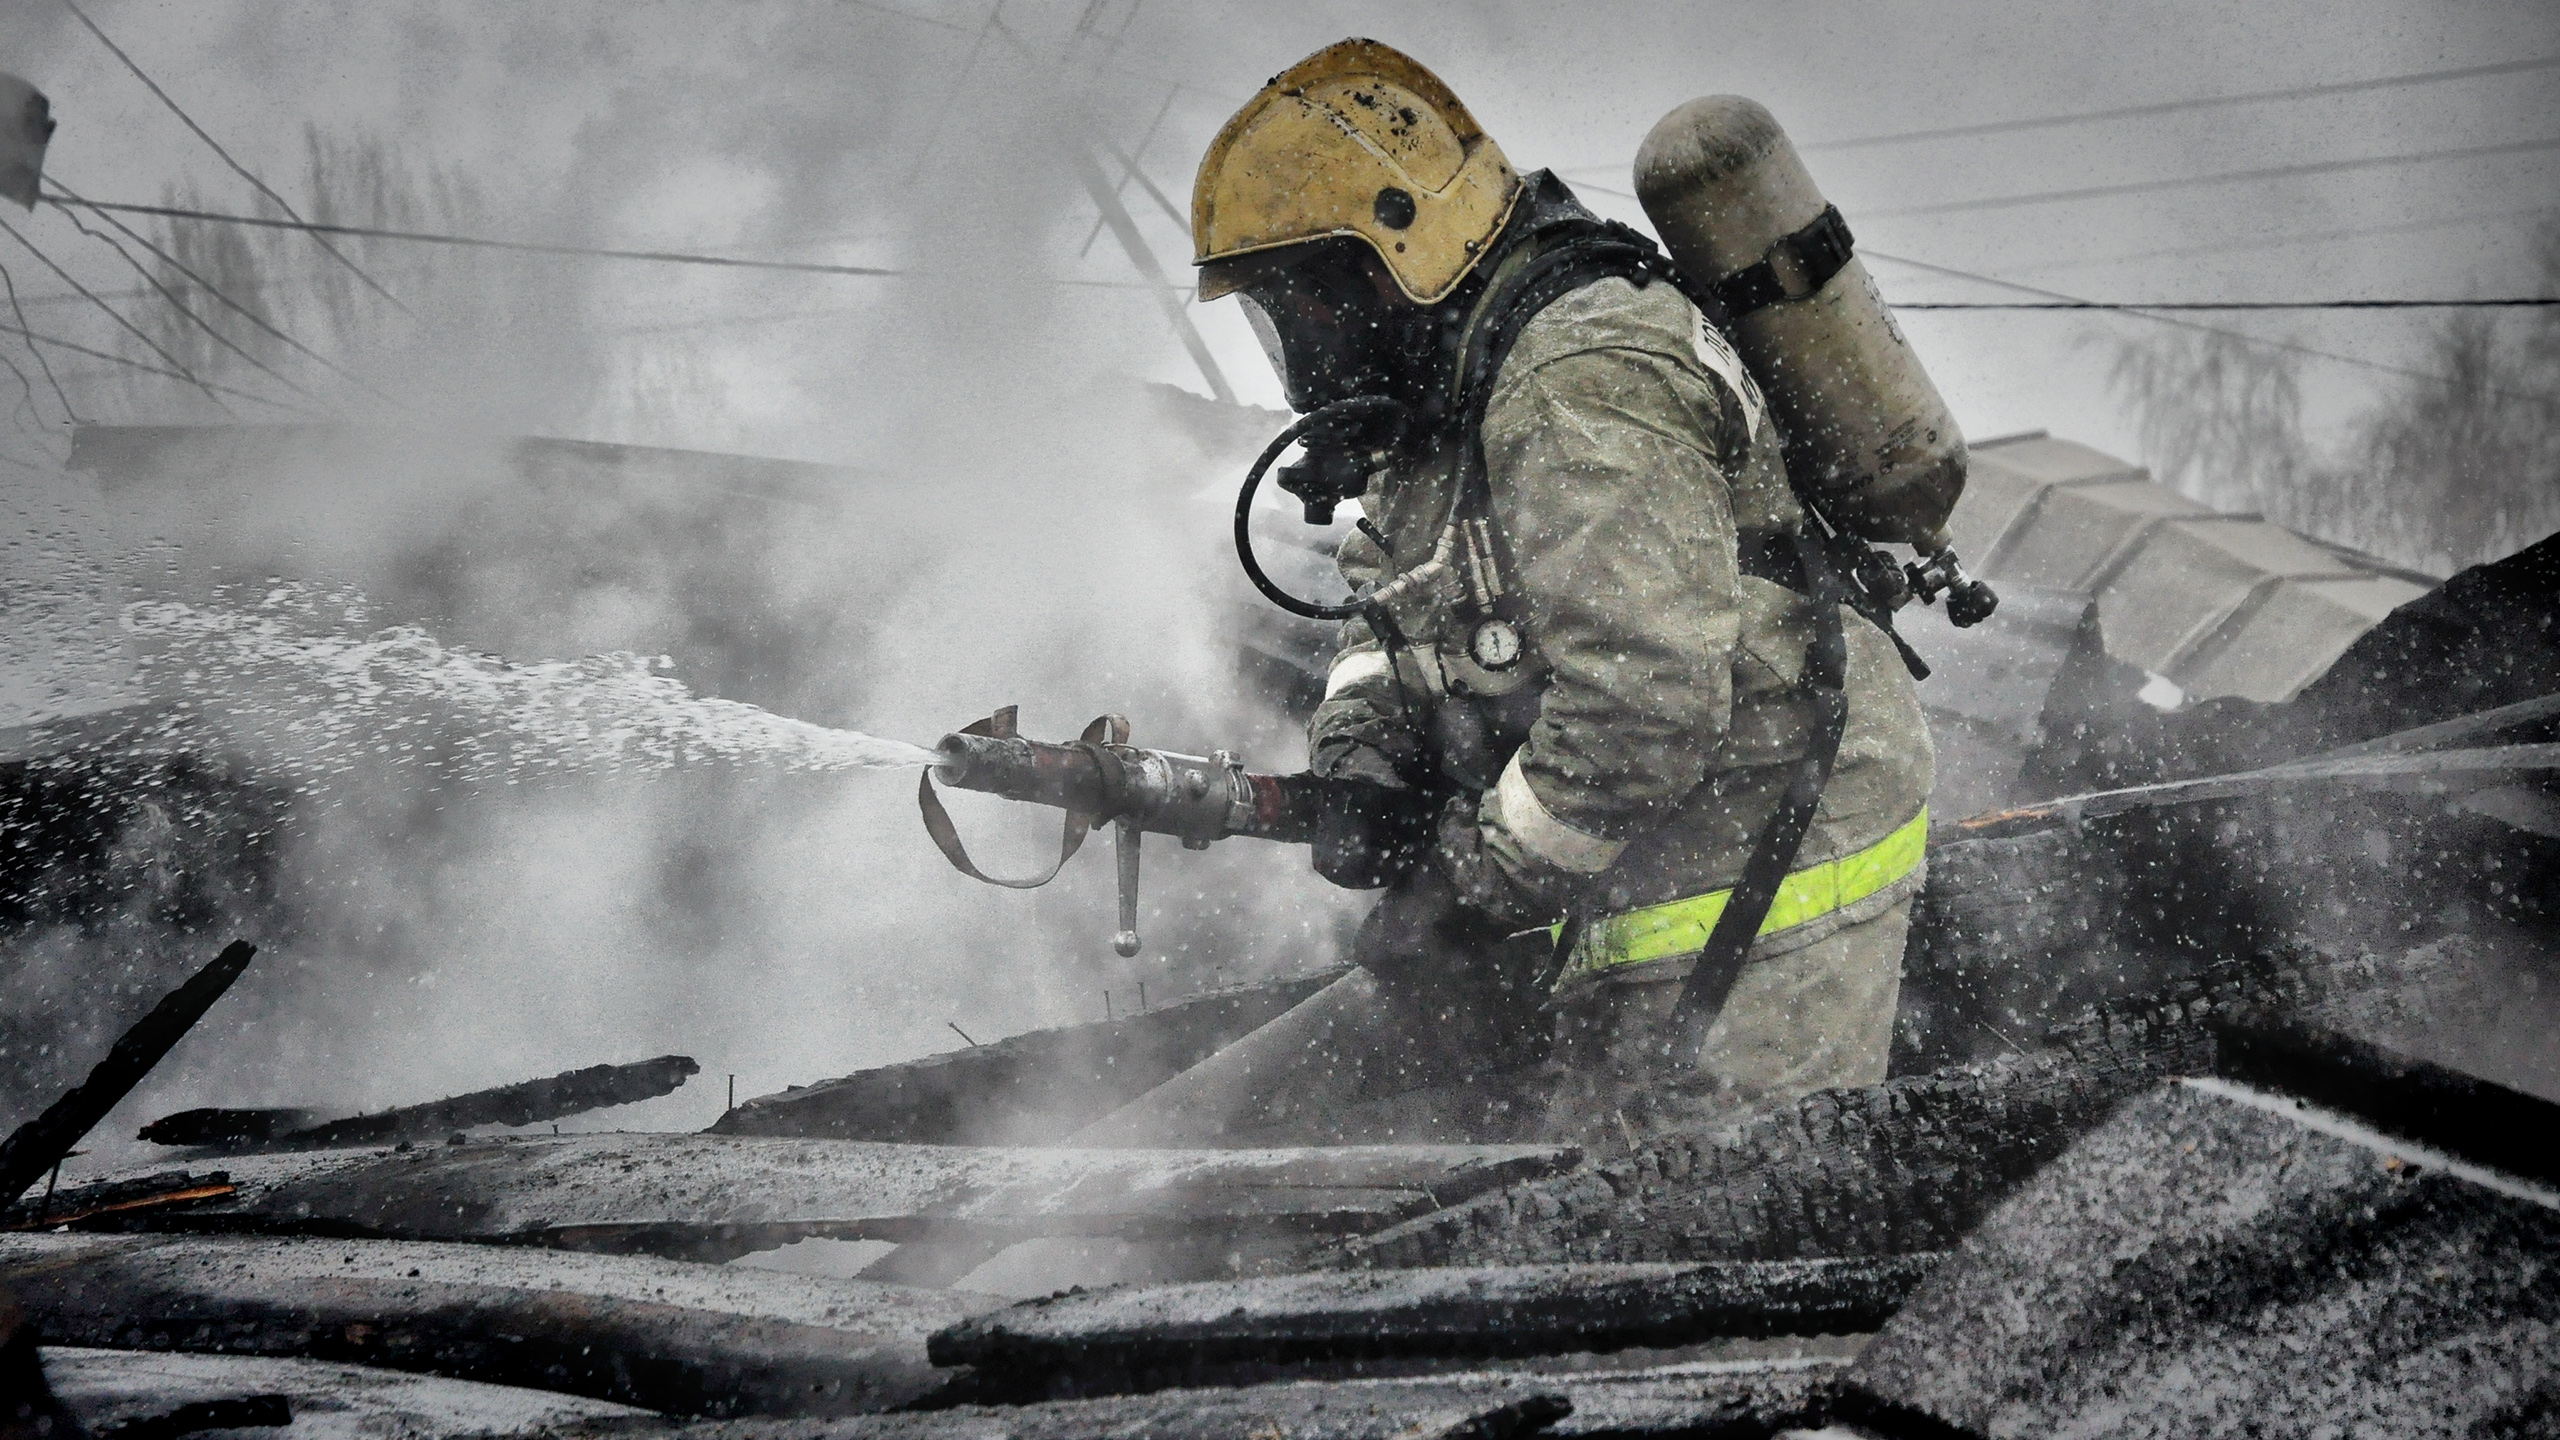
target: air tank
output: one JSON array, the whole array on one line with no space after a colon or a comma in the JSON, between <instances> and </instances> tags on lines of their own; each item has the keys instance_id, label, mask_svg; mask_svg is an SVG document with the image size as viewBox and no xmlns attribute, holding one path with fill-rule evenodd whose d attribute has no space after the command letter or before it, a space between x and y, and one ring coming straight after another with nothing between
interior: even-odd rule
<instances>
[{"instance_id":1,"label":"air tank","mask_svg":"<svg viewBox=\"0 0 2560 1440\"><path fill-rule=\"evenodd\" d=\"M1816 288L1806 289L1806 256L1819 256L1827 203L1770 111L1745 97L1712 95L1674 109L1650 131L1638 153L1634 176L1637 194L1672 259L1694 290L1726 283L1764 261L1779 293L1756 307L1736 306L1729 337L1778 418L1789 479L1835 522L1865 539L1935 550L1964 483L1967 449L1953 417L1854 254ZM1810 244L1781 243L1803 234ZM1845 242L1845 225L1830 233Z\"/></svg>"}]
</instances>

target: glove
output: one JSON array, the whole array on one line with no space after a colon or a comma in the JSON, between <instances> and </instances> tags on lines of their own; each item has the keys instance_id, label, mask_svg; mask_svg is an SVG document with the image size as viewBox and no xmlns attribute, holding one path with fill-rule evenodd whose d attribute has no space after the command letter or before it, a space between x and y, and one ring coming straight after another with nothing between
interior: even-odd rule
<instances>
[{"instance_id":1,"label":"glove","mask_svg":"<svg viewBox=\"0 0 2560 1440\"><path fill-rule=\"evenodd\" d=\"M1383 784L1369 779L1330 778L1319 793L1319 809L1312 844L1314 867L1328 881L1344 888L1369 889L1387 885L1400 878L1431 845L1433 802L1429 796L1398 784Z\"/></svg>"},{"instance_id":2,"label":"glove","mask_svg":"<svg viewBox=\"0 0 2560 1440\"><path fill-rule=\"evenodd\" d=\"M1457 903L1505 928L1505 934L1554 924L1566 907L1563 897L1546 895L1533 885L1513 875L1485 845L1479 817L1482 800L1473 794L1453 797L1439 809L1427 864L1444 878Z\"/></svg>"}]
</instances>

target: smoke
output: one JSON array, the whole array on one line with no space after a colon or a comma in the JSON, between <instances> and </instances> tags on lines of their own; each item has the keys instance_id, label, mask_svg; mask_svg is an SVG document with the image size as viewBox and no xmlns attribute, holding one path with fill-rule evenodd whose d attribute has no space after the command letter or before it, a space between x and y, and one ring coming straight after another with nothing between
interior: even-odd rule
<instances>
[{"instance_id":1,"label":"smoke","mask_svg":"<svg viewBox=\"0 0 2560 1440\"><path fill-rule=\"evenodd\" d=\"M135 1117L200 1103L372 1108L596 1062L673 1051L696 1055L712 1083L589 1123L701 1124L716 1115L725 1073L746 1096L952 1045L949 1021L980 1037L1102 1016L1105 989L1130 1002L1332 961L1358 901L1325 888L1298 854L1249 844L1149 855L1145 955L1113 957L1109 864L1094 859L1035 895L990 890L951 872L920 832L909 779L656 748L676 766L540 764L542 726L605 700L662 709L668 683L805 721L924 743L1002 703L1022 702L1027 731L1064 737L1105 709L1130 714L1142 745L1238 749L1262 769L1302 765L1299 743L1239 679L1219 497L1242 458L1138 384L1128 357L1166 351L1162 317L1144 295L1057 283L1092 213L1060 157L1098 106L1148 104L1044 58L1038 34L926 66L881 57L847 76L842 18L746 14L705 47L675 14L576 18L509 11L502 37L396 24L406 55L470 67L625 44L577 115L507 121L554 168L537 183L463 178L421 138L306 136L296 204L315 219L879 264L906 272L893 282L537 260L349 241L344 250L397 304L290 232L188 251L180 223L167 248L379 391L326 390L346 429L261 434L104 457L105 488L85 497L118 560L89 607L128 614L149 690L199 707L208 745L255 782L299 787L271 841L272 887L193 914L187 932L126 928L95 944L96 917L67 917L12 946L12 995L76 1006L83 973L117 972L111 1019L233 930L266 947L249 977L126 1110ZM1025 870L1056 842L1056 816L962 795L951 806L991 870ZM808 456L794 467L516 444L512 434L540 433ZM268 382L209 341L185 358L245 390ZM83 409L159 419L136 388ZM475 751L472 704L518 742ZM245 15L220 46L248 46L275 20Z\"/></svg>"},{"instance_id":2,"label":"smoke","mask_svg":"<svg viewBox=\"0 0 2560 1440\"><path fill-rule=\"evenodd\" d=\"M2136 13L1920 5L1851 15L1635 5L1442 7L842 4L449 6L101 4L91 12L241 157L316 218L547 241L896 268L876 279L524 256L353 239L337 242L395 305L300 235L181 226L148 232L246 306L363 378L337 380L217 305L198 312L323 399L292 396L153 301L116 300L207 378L360 424L364 432L261 437L68 476L6 468L38 510L67 496L108 579L81 590L26 546L8 573L67 596L43 630L11 608L12 634L77 665L33 685L24 716L97 703L124 669L112 618L133 599L210 607L223 589L292 576L366 597L375 617L333 635L352 645L393 624L521 666L664 654L691 691L913 743L1015 701L1031 734L1065 736L1105 709L1130 714L1140 743L1238 750L1265 769L1302 764L1297 738L1238 687L1220 495L1244 457L1151 401L1138 381L1205 388L1073 177L1060 148L1106 140L1179 201L1192 156L1264 76L1343 34L1373 33L1441 70L1521 165L1563 165L1612 216L1638 136L1673 104L1720 90L1759 96L1807 141L2543 53L2547 6L2487 7L2361 27L2305 0L2158 22ZM1110 958L1109 864L1090 856L1046 892L993 892L950 873L921 837L904 781L718 767L471 788L392 768L343 776L269 838L275 886L160 909L200 929L157 948L68 946L59 926L0 953L0 1004L121 985L106 1017L232 928L268 945L249 977L127 1113L204 1103L386 1104L606 1059L692 1052L706 1077L645 1113L663 1124L708 1121L727 1071L748 1094L946 1046L952 1019L976 1035L1090 1017L1144 976L1151 994L1329 959L1361 898L1327 891L1296 855L1241 843L1148 856L1147 957ZM1808 153L1866 243L1978 270L2230 233L2229 192L2185 192L2152 204L1865 223L1895 204L2285 162L2315 133L2351 156L2473 120L2542 115L2533 77L2374 102L2361 137L2330 107L1954 145ZM5 20L16 57L63 118L49 165L83 194L265 214L259 201L63 16L31 6ZM2057 333L2014 319L1938 319L1920 341L1970 431L2043 426L2115 447L2126 428ZM83 415L136 425L226 420L201 394L55 354ZM1054 841L1053 819L963 795L953 808L991 869L1028 869ZM1242 322L1214 305L1191 310L1241 394L1275 395ZM46 213L24 227L103 292L140 283L105 250ZM517 447L524 434L787 458L795 469ZM63 412L30 364L9 455L59 459ZM2310 191L2251 196L2247 238L2343 222ZM30 318L104 350L128 344L82 303L39 296ZM1121 188L1134 222L1178 275L1182 227L1135 182ZM238 419L271 424L296 412L228 397ZM2159 287L2198 293L2231 278L2210 266Z\"/></svg>"}]
</instances>

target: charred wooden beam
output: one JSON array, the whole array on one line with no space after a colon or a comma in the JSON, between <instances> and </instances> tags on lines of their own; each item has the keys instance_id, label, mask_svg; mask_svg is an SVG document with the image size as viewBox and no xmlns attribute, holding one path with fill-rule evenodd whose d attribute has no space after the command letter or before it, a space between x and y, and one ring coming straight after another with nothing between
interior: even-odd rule
<instances>
[{"instance_id":1,"label":"charred wooden beam","mask_svg":"<svg viewBox=\"0 0 2560 1440\"><path fill-rule=\"evenodd\" d=\"M258 1393L282 1394L305 1422L299 1429L337 1437L482 1437L486 1440L524 1440L571 1435L578 1422L611 1421L618 1440L641 1440L687 1422L656 1417L630 1406L585 1397L358 1365L287 1356L189 1354L52 1346L44 1354L44 1371L63 1407L93 1432L202 1403Z\"/></svg>"},{"instance_id":2,"label":"charred wooden beam","mask_svg":"<svg viewBox=\"0 0 2560 1440\"><path fill-rule=\"evenodd\" d=\"M1294 1006L1343 973L1336 970L1216 991L1112 1021L1037 1031L751 1099L722 1117L712 1133L948 1144L1051 1143L1187 1069Z\"/></svg>"},{"instance_id":3,"label":"charred wooden beam","mask_svg":"<svg viewBox=\"0 0 2560 1440\"><path fill-rule=\"evenodd\" d=\"M669 1055L630 1064L603 1064L436 1101L338 1120L278 1135L271 1143L281 1148L335 1148L434 1138L484 1125L523 1126L601 1108L631 1103L670 1093L701 1068L690 1056Z\"/></svg>"},{"instance_id":4,"label":"charred wooden beam","mask_svg":"<svg viewBox=\"0 0 2560 1440\"><path fill-rule=\"evenodd\" d=\"M136 1178L121 1178L82 1184L41 1196L30 1196L0 1210L0 1231L19 1231L98 1222L132 1216L144 1210L204 1203L237 1194L226 1172L166 1171Z\"/></svg>"},{"instance_id":5,"label":"charred wooden beam","mask_svg":"<svg viewBox=\"0 0 2560 1440\"><path fill-rule=\"evenodd\" d=\"M1310 1380L1297 1383L1210 1387L1001 1406L969 1403L897 1414L795 1422L788 1431L793 1440L1087 1440L1099 1435L1153 1440L1220 1440L1279 1435L1295 1440L1497 1440L1548 1433L1690 1440L1752 1440L1823 1423L1843 1367L1833 1359L1669 1365L1618 1370L1565 1365L1405 1377ZM672 1430L667 1440L745 1440L770 1433L765 1426L695 1423ZM1558 1425L1556 1399L1572 1406Z\"/></svg>"},{"instance_id":6,"label":"charred wooden beam","mask_svg":"<svg viewBox=\"0 0 2560 1440\"><path fill-rule=\"evenodd\" d=\"M1960 820L1942 828L1941 839L1996 838L2061 827L2133 811L2259 796L2284 791L2376 791L2424 795L2459 794L2493 788L2517 779L2542 780L2560 772L2560 743L2532 743L2445 750L2373 751L2319 756L2240 773L2169 781L2083 794Z\"/></svg>"},{"instance_id":7,"label":"charred wooden beam","mask_svg":"<svg viewBox=\"0 0 2560 1440\"><path fill-rule=\"evenodd\" d=\"M925 1354L925 1337L993 1301L858 1282L710 1267L638 1257L591 1256L503 1247L274 1238L50 1235L0 1238L0 1282L17 1292L46 1344L308 1357L572 1393L686 1415L846 1413L890 1408L931 1392L944 1382Z\"/></svg>"},{"instance_id":8,"label":"charred wooden beam","mask_svg":"<svg viewBox=\"0 0 2560 1440\"><path fill-rule=\"evenodd\" d=\"M1117 1287L1032 1301L972 1318L932 1337L928 1351L938 1364L974 1366L979 1393L1089 1395L1270 1378L1309 1361L1496 1358L1693 1345L1716 1339L1868 1333L1882 1325L1940 1256L1925 1254L1761 1263L1576 1265L1410 1270L1381 1275L1309 1274L1153 1287Z\"/></svg>"},{"instance_id":9,"label":"charred wooden beam","mask_svg":"<svg viewBox=\"0 0 2560 1440\"><path fill-rule=\"evenodd\" d=\"M138 1139L168 1146L234 1148L256 1147L295 1131L304 1130L321 1121L321 1115L313 1110L289 1108L242 1109L238 1108L196 1108L162 1117L140 1127Z\"/></svg>"},{"instance_id":10,"label":"charred wooden beam","mask_svg":"<svg viewBox=\"0 0 2560 1440\"><path fill-rule=\"evenodd\" d=\"M2230 1011L2302 1002L2370 980L2383 965L2359 960L2253 976L2245 983L2199 990L2186 985L2142 1003L2108 1006L2080 1022L2032 1037L2033 1050L1861 1087L1825 1091L1719 1130L1666 1134L1641 1141L1633 1154L1569 1174L1517 1184L1342 1244L1324 1264L1349 1269L1463 1265L1741 1261L1930 1251L1955 1245L1998 1201L2126 1099L2168 1076L2210 1073L2215 1051L2207 1020Z\"/></svg>"},{"instance_id":11,"label":"charred wooden beam","mask_svg":"<svg viewBox=\"0 0 2560 1440\"><path fill-rule=\"evenodd\" d=\"M1173 1151L994 1149L696 1135L619 1134L515 1139L370 1154L311 1152L227 1161L236 1196L183 1210L147 1212L131 1222L140 1229L348 1234L414 1239L473 1240L722 1259L807 1238L891 1240L1026 1239L1047 1235L1184 1236L1223 1233L1345 1234L1369 1231L1513 1182L1570 1169L1580 1152L1564 1147L1374 1146L1319 1150Z\"/></svg>"},{"instance_id":12,"label":"charred wooden beam","mask_svg":"<svg viewBox=\"0 0 2560 1440\"><path fill-rule=\"evenodd\" d=\"M0 1204L15 1200L57 1163L158 1064L244 971L257 950L247 942L235 941L199 972L170 993L117 1041L86 1079L0 1143Z\"/></svg>"}]
</instances>

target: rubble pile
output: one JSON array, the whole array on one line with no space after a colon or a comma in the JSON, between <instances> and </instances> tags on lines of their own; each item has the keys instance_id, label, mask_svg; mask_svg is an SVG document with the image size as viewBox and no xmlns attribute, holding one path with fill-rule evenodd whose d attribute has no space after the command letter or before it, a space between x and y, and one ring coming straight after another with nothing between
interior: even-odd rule
<instances>
[{"instance_id":1,"label":"rubble pile","mask_svg":"<svg viewBox=\"0 0 2560 1440\"><path fill-rule=\"evenodd\" d=\"M684 1055L589 1068L362 1115L316 1103L175 1112L143 1128L160 1158L55 1181L107 1093L71 1090L74 1062L6 1057L33 1097L0 1158L16 1188L0 1221L0 1433L567 1436L780 1440L1090 1436L1770 1436L1828 1426L1859 1436L2560 1435L2560 1050L2549 1043L2560 850L2559 539L2429 591L2405 575L2196 508L2081 446L2034 438L1985 448L1988 569L2032 588L1945 665L1980 681L1940 715L1985 809L1939 805L1889 1077L1698 1128L1549 1143L1537 1137L1541 1054L1507 1051L1477 1067L1353 1063L1299 1090L1255 1067L1375 1021L1365 972L1309 971L748 1097L703 1133L526 1133L542 1123L671 1092L700 1068ZM129 1086L250 962L243 944L145 1018L228 937L280 797L166 750L98 738L0 757L10 944L141 955L112 1003L48 1041ZM189 804L157 808L71 778L63 757ZM2156 677L2191 689L2178 709L2129 699ZM151 868L173 855L216 857L181 881ZM2167 609L2180 564L2211 575Z\"/></svg>"}]
</instances>

